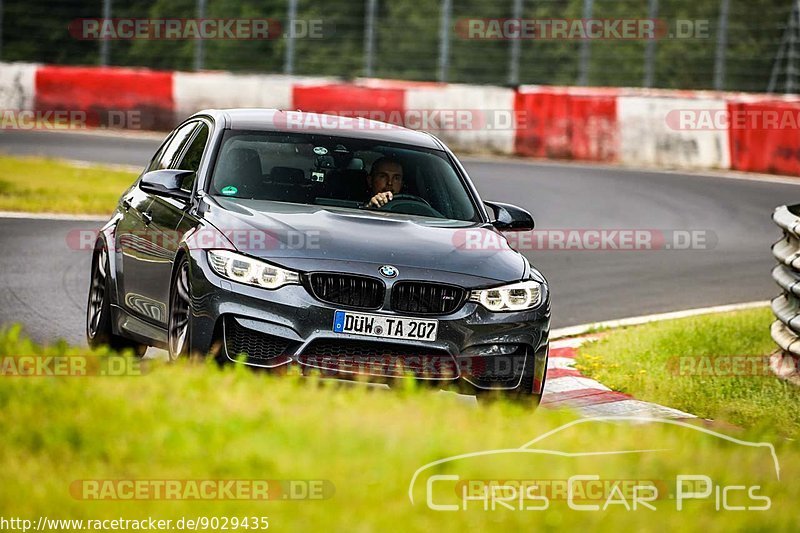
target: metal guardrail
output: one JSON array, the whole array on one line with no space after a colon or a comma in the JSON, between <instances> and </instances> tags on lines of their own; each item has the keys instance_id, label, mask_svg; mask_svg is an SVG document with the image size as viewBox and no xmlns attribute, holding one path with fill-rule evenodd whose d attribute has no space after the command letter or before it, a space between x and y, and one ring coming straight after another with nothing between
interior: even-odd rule
<instances>
[{"instance_id":1,"label":"metal guardrail","mask_svg":"<svg viewBox=\"0 0 800 533\"><path fill-rule=\"evenodd\" d=\"M772 300L771 305L773 312L777 319L771 326L771 337L780 348L770 357L770 368L779 377L800 385L800 204L778 207L773 214L773 220L784 232L783 238L772 246L772 252L779 264L772 271L773 279L783 291L781 295Z\"/></svg>"}]
</instances>

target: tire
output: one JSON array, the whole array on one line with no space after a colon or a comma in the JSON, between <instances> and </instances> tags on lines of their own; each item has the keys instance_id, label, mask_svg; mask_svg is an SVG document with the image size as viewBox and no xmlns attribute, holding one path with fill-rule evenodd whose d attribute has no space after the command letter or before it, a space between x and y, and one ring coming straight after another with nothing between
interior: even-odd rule
<instances>
[{"instance_id":1,"label":"tire","mask_svg":"<svg viewBox=\"0 0 800 533\"><path fill-rule=\"evenodd\" d=\"M168 323L168 337L167 341L169 356L171 362L183 357L188 357L190 353L192 324L191 315L191 290L189 278L189 263L185 255L179 262L172 280L170 291L170 301Z\"/></svg>"},{"instance_id":2,"label":"tire","mask_svg":"<svg viewBox=\"0 0 800 533\"><path fill-rule=\"evenodd\" d=\"M110 272L110 265L106 244L101 240L97 241L92 261L92 267L86 317L86 334L87 342L91 348L98 348L102 346L107 346L116 351L133 350L134 354L140 357L146 352L147 346L113 333L110 298L112 291Z\"/></svg>"},{"instance_id":3,"label":"tire","mask_svg":"<svg viewBox=\"0 0 800 533\"><path fill-rule=\"evenodd\" d=\"M491 403L499 400L503 400L514 403L535 408L541 403L542 393L533 393L534 384L535 355L532 351L527 354L521 378L518 385L514 388L510 389L483 389L472 386L472 388L479 403ZM544 382L546 378L546 371L543 379L541 391L544 391Z\"/></svg>"},{"instance_id":4,"label":"tire","mask_svg":"<svg viewBox=\"0 0 800 533\"><path fill-rule=\"evenodd\" d=\"M196 356L200 358L212 357L220 368L229 364L222 345L223 339L221 321L215 328L211 344L207 352L192 351L192 333L194 326L191 309L191 284L188 258L184 255L179 262L172 280L170 288L170 295L167 337L167 347L170 361Z\"/></svg>"}]
</instances>

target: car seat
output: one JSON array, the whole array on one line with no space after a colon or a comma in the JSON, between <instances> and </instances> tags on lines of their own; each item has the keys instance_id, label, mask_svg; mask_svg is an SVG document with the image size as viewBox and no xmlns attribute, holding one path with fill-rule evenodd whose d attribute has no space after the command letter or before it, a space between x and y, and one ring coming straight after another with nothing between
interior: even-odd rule
<instances>
[{"instance_id":1,"label":"car seat","mask_svg":"<svg viewBox=\"0 0 800 533\"><path fill-rule=\"evenodd\" d=\"M260 156L254 148L232 148L223 158L219 167L216 172L217 190L233 185L240 190L235 196L248 198L261 196L264 179Z\"/></svg>"}]
</instances>

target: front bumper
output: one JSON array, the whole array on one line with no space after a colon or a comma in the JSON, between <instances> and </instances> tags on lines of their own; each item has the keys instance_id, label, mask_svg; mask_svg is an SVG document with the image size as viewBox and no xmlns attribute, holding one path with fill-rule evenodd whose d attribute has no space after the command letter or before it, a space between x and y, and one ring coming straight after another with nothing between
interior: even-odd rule
<instances>
[{"instance_id":1,"label":"front bumper","mask_svg":"<svg viewBox=\"0 0 800 533\"><path fill-rule=\"evenodd\" d=\"M371 337L332 332L335 311L343 307L317 300L302 285L288 285L274 291L237 283L221 278L209 267L204 250L195 250L190 253L190 270L192 294L191 350L195 353L209 353L214 342L222 341L221 348L229 359L264 368L277 368L297 364L304 370L315 369L336 377L365 376L380 379L412 375L420 379L435 381L465 381L478 389L514 389L532 381L530 393L541 393L546 363L550 318L549 295L545 294L539 307L524 312L492 313L474 302L467 302L453 314L431 317L439 321L437 341L427 342L393 339L384 341ZM257 346L258 356L238 360L232 346ZM362 312L395 316L409 316L391 310L380 309ZM331 350L337 344L341 349Z\"/></svg>"}]
</instances>

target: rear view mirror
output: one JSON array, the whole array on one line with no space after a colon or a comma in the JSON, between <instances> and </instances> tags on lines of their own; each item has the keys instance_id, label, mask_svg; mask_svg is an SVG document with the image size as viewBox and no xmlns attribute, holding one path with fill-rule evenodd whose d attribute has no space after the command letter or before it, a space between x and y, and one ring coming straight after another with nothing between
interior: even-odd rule
<instances>
[{"instance_id":1,"label":"rear view mirror","mask_svg":"<svg viewBox=\"0 0 800 533\"><path fill-rule=\"evenodd\" d=\"M504 231L529 231L534 229L534 221L532 215L527 211L514 205L494 202L484 202L493 216L492 225L499 230Z\"/></svg>"},{"instance_id":2,"label":"rear view mirror","mask_svg":"<svg viewBox=\"0 0 800 533\"><path fill-rule=\"evenodd\" d=\"M162 196L174 198L187 201L191 198L191 193L182 189L182 185L187 178L195 173L189 170L169 169L163 169L149 172L142 176L139 186L145 192Z\"/></svg>"}]
</instances>

